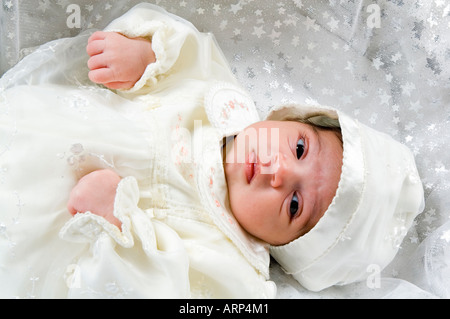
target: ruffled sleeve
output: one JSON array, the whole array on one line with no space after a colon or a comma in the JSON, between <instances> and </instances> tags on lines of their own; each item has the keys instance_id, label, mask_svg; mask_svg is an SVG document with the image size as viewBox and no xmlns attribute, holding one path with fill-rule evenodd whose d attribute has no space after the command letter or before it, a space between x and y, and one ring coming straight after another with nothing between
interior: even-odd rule
<instances>
[{"instance_id":1,"label":"ruffled sleeve","mask_svg":"<svg viewBox=\"0 0 450 319\"><path fill-rule=\"evenodd\" d=\"M159 82L170 77L171 82L188 78L206 80L213 79L236 82L222 53L218 47L212 34L200 33L190 22L171 14L156 6L147 3L143 3L136 6L124 15L112 22L104 31L118 32L128 37L146 37L152 40L152 46L157 61L148 65L141 79L129 90L123 90L124 93L146 94Z\"/></svg>"},{"instance_id":2,"label":"ruffled sleeve","mask_svg":"<svg viewBox=\"0 0 450 319\"><path fill-rule=\"evenodd\" d=\"M144 213L136 206L139 199L139 190L135 179L131 177L127 177L119 183L116 193L114 208L114 214L122 223L122 231L117 227L110 223L102 217L88 212L82 214L78 214L64 226L60 233L61 237L72 242L81 243L90 243L95 241L102 232L106 233L120 245L126 248L134 247L134 240L131 231L132 216L136 219L142 218ZM142 240L146 242L155 242L153 230L150 228L147 232L143 232L143 236Z\"/></svg>"},{"instance_id":3,"label":"ruffled sleeve","mask_svg":"<svg viewBox=\"0 0 450 319\"><path fill-rule=\"evenodd\" d=\"M185 298L190 296L189 283L189 260L182 241L176 233L171 228L157 220L153 214L152 210L144 211L137 206L139 199L139 190L136 180L132 177L126 177L118 185L115 201L114 215L122 222L122 230L111 224L102 217L90 213L78 214L67 223L60 232L60 238L72 242L89 244L90 249L73 267L76 271L73 275L76 280L70 285L69 297L76 298L109 298L114 297L129 298Z\"/></svg>"}]
</instances>

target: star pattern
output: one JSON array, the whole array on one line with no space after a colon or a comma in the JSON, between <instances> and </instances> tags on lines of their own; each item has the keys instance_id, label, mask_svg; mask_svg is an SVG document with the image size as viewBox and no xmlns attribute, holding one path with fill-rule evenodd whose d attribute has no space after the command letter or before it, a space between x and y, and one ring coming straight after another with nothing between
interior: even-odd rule
<instances>
[{"instance_id":1,"label":"star pattern","mask_svg":"<svg viewBox=\"0 0 450 319\"><path fill-rule=\"evenodd\" d=\"M199 30L213 33L229 61L234 74L254 98L261 116L267 114L273 105L292 102L307 104L320 103L341 109L359 120L393 136L412 149L417 159L417 165L425 188L426 208L415 224L418 233L409 235L408 245L417 245L430 233L449 219L450 164L448 123L450 119L450 4L447 0L419 1L387 0L381 11L381 28L371 28L367 23L366 2L335 0L324 1L306 0L275 1L235 0L228 1L208 0L155 0L150 1L192 22ZM20 51L60 37L73 36L89 28L103 29L112 19L142 1L138 0L121 0L121 8L113 1L74 0L39 0L31 5L23 1L1 0L2 31L0 35L0 74L16 64L22 56ZM68 29L66 7L73 3L80 4L83 25L81 29ZM25 21L14 14L20 10L38 13L25 20L29 24L17 33L16 24ZM442 241L450 242L450 230L442 234ZM0 218L0 234L5 233L3 225Z\"/></svg>"}]
</instances>

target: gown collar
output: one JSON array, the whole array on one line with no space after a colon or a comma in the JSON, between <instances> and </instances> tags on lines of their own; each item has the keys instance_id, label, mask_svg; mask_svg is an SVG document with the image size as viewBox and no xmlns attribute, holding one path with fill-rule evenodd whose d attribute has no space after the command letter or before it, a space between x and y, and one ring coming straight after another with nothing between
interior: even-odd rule
<instances>
[{"instance_id":1,"label":"gown collar","mask_svg":"<svg viewBox=\"0 0 450 319\"><path fill-rule=\"evenodd\" d=\"M228 191L223 164L222 153L224 142L230 141L240 132L253 123L260 121L254 102L248 94L240 88L229 83L217 82L212 84L205 98L205 107L208 119L212 125L204 129L202 136L203 152L202 156L198 159L201 164L197 166L198 183L201 199L214 222L232 241L251 264L267 279L269 278L269 266L270 262L269 245L247 233L238 223L231 211L228 196Z\"/></svg>"}]
</instances>

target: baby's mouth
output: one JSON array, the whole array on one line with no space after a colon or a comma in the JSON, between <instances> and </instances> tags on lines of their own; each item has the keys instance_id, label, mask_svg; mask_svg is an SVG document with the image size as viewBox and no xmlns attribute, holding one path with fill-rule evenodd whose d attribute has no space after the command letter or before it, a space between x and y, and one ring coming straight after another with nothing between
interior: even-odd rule
<instances>
[{"instance_id":1,"label":"baby's mouth","mask_svg":"<svg viewBox=\"0 0 450 319\"><path fill-rule=\"evenodd\" d=\"M257 164L256 155L254 151L252 151L249 155L245 164L245 173L247 180L248 184L252 183L251 182L254 178L256 174L256 166Z\"/></svg>"}]
</instances>

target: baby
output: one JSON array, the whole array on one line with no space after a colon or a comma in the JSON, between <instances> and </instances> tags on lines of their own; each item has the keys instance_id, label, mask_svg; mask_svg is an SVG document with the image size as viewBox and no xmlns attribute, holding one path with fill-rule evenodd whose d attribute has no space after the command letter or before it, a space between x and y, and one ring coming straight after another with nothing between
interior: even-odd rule
<instances>
[{"instance_id":1,"label":"baby","mask_svg":"<svg viewBox=\"0 0 450 319\"><path fill-rule=\"evenodd\" d=\"M19 296L84 298L88 297L177 298L199 297L220 298L274 298L277 290L269 275L270 255L305 288L315 291L366 279L373 264L382 270L394 257L413 220L423 207L423 191L412 154L407 148L386 135L373 130L333 108L320 106L284 105L274 108L262 122L252 99L239 85L211 34L200 33L192 24L145 2L114 21L102 32L96 32L89 38L62 39L29 55L1 79L0 104L5 111L0 118L0 133L8 143L0 158L3 169L0 193L0 298ZM87 56L76 54L87 43L89 80L77 61L85 65ZM112 91L91 83L104 84Z\"/></svg>"},{"instance_id":2,"label":"baby","mask_svg":"<svg viewBox=\"0 0 450 319\"><path fill-rule=\"evenodd\" d=\"M276 108L265 121L257 122L227 139L224 147L223 162L229 200L229 208L240 226L250 235L270 245L272 254L287 272L291 274L308 289L317 291L336 284L344 284L365 278L368 265L375 264L383 268L391 261L414 218L423 208L423 193L412 155L406 148L383 134L376 132L330 108L292 106ZM89 55L90 79L111 89L127 90L133 88L145 72L148 65L158 61L149 38L130 38L114 32L97 32L89 40L87 51ZM120 228L122 223L114 214L114 200L121 177L110 170L100 170L87 175L81 179L71 193L68 208L73 215L87 211L100 216Z\"/></svg>"},{"instance_id":3,"label":"baby","mask_svg":"<svg viewBox=\"0 0 450 319\"><path fill-rule=\"evenodd\" d=\"M340 131L298 122L264 121L250 126L236 136L235 140L225 146L225 170L231 210L239 223L248 233L272 245L282 245L290 242L311 230L328 208L336 192L341 172L343 151ZM89 76L92 81L103 84L112 89L131 89L142 76L148 64L154 63L156 59L149 40L141 38L130 39L117 33L109 32L96 32L90 37L87 52L91 57L88 63L91 70ZM73 215L87 211L102 216L113 224L120 227L121 222L113 215L115 192L121 177L109 170L94 172L82 178L72 192L68 205L69 210Z\"/></svg>"}]
</instances>

